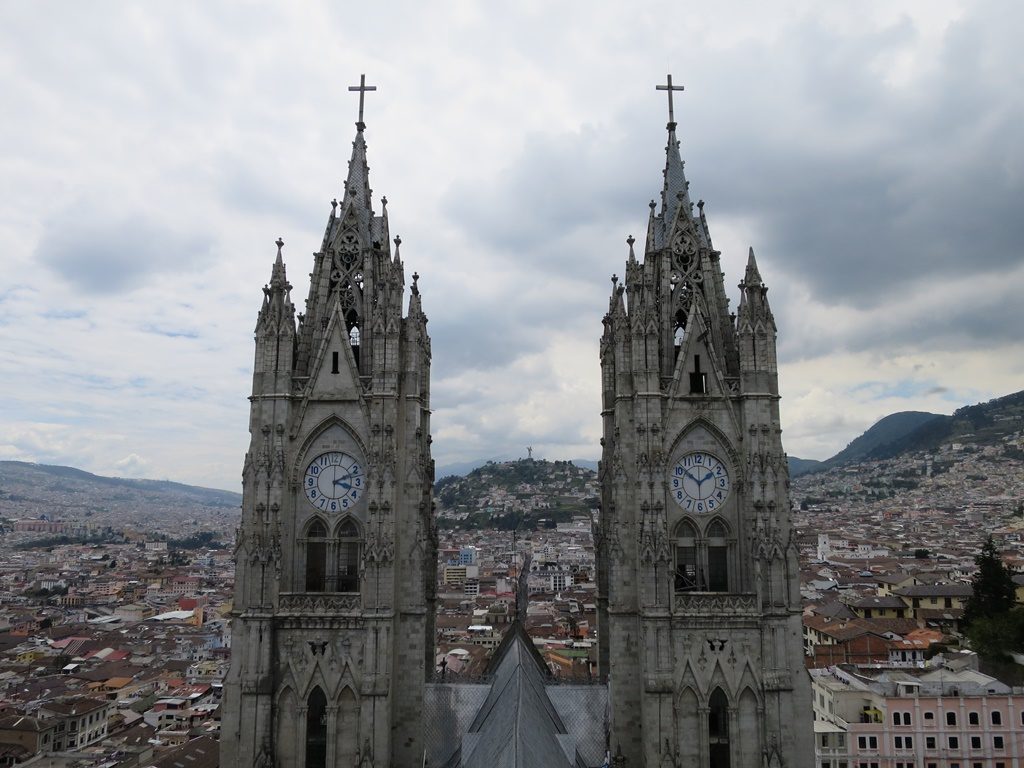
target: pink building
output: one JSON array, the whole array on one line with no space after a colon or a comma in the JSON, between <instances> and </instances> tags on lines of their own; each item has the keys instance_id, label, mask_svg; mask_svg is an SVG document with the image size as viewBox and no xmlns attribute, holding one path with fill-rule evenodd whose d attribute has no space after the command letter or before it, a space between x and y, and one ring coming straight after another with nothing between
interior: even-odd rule
<instances>
[{"instance_id":1,"label":"pink building","mask_svg":"<svg viewBox=\"0 0 1024 768\"><path fill-rule=\"evenodd\" d=\"M820 768L1022 768L1024 764L1024 693L1015 693L1008 685L972 669L932 668L919 673L901 670L843 666L812 670L817 764Z\"/></svg>"}]
</instances>

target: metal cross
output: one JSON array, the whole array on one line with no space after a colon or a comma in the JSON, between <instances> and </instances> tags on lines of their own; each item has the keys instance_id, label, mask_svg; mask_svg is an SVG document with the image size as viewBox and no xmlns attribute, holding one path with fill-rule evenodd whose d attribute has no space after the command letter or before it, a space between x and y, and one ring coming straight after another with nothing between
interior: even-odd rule
<instances>
[{"instance_id":1,"label":"metal cross","mask_svg":"<svg viewBox=\"0 0 1024 768\"><path fill-rule=\"evenodd\" d=\"M359 91L359 104L358 123L363 124L364 102L365 91L376 91L376 86L367 86L365 83L365 74L361 74L360 84L357 86L348 86L349 91Z\"/></svg>"},{"instance_id":2,"label":"metal cross","mask_svg":"<svg viewBox=\"0 0 1024 768\"><path fill-rule=\"evenodd\" d=\"M673 98L673 91L683 91L685 86L673 86L671 74L667 74L667 85L657 85L655 90L668 91L669 119L669 123L675 123L674 117Z\"/></svg>"}]
</instances>

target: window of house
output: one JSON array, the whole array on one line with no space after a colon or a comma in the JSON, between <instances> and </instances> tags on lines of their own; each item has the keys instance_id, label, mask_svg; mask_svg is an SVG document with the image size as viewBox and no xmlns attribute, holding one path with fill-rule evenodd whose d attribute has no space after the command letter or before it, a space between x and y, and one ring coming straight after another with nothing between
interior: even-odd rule
<instances>
[{"instance_id":1,"label":"window of house","mask_svg":"<svg viewBox=\"0 0 1024 768\"><path fill-rule=\"evenodd\" d=\"M959 749L959 741L957 736L948 736L948 747L951 749Z\"/></svg>"},{"instance_id":2,"label":"window of house","mask_svg":"<svg viewBox=\"0 0 1024 768\"><path fill-rule=\"evenodd\" d=\"M956 717L956 712L946 712L946 722L948 726L955 726L957 722Z\"/></svg>"},{"instance_id":3,"label":"window of house","mask_svg":"<svg viewBox=\"0 0 1024 768\"><path fill-rule=\"evenodd\" d=\"M925 711L927 712L924 712L923 717L925 721L933 721L934 719L934 712L929 711Z\"/></svg>"},{"instance_id":4,"label":"window of house","mask_svg":"<svg viewBox=\"0 0 1024 768\"><path fill-rule=\"evenodd\" d=\"M979 725L980 719L978 712L973 711L968 713L969 725L975 726Z\"/></svg>"},{"instance_id":5,"label":"window of house","mask_svg":"<svg viewBox=\"0 0 1024 768\"><path fill-rule=\"evenodd\" d=\"M1004 749L1004 737L999 735L993 737L993 749Z\"/></svg>"},{"instance_id":6,"label":"window of house","mask_svg":"<svg viewBox=\"0 0 1024 768\"><path fill-rule=\"evenodd\" d=\"M903 712L902 715L903 725L909 726L912 723L911 714L910 712Z\"/></svg>"},{"instance_id":7,"label":"window of house","mask_svg":"<svg viewBox=\"0 0 1024 768\"><path fill-rule=\"evenodd\" d=\"M893 724L898 726L901 725L901 713L897 712L893 712Z\"/></svg>"},{"instance_id":8,"label":"window of house","mask_svg":"<svg viewBox=\"0 0 1024 768\"><path fill-rule=\"evenodd\" d=\"M867 737L863 736L858 736L858 749L867 749Z\"/></svg>"},{"instance_id":9,"label":"window of house","mask_svg":"<svg viewBox=\"0 0 1024 768\"><path fill-rule=\"evenodd\" d=\"M936 749L936 737L932 736L926 736L926 749Z\"/></svg>"},{"instance_id":10,"label":"window of house","mask_svg":"<svg viewBox=\"0 0 1024 768\"><path fill-rule=\"evenodd\" d=\"M980 736L971 736L970 739L971 749L981 749L982 745L981 738Z\"/></svg>"},{"instance_id":11,"label":"window of house","mask_svg":"<svg viewBox=\"0 0 1024 768\"><path fill-rule=\"evenodd\" d=\"M991 723L994 725L1001 725L1001 711L993 711L990 713L991 717Z\"/></svg>"}]
</instances>

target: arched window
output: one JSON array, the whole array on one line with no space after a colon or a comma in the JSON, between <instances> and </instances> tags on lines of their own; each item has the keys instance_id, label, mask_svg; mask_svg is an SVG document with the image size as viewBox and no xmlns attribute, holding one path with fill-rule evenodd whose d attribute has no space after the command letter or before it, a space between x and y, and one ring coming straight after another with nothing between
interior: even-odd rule
<instances>
[{"instance_id":1,"label":"arched window","mask_svg":"<svg viewBox=\"0 0 1024 768\"><path fill-rule=\"evenodd\" d=\"M729 735L729 717L728 698L721 688L716 688L712 693L709 700L708 723L708 730L710 749L710 768L729 768L730 762Z\"/></svg>"},{"instance_id":2,"label":"arched window","mask_svg":"<svg viewBox=\"0 0 1024 768\"><path fill-rule=\"evenodd\" d=\"M697 553L697 533L692 524L684 520L677 527L675 548L676 552L675 591L699 591Z\"/></svg>"},{"instance_id":3,"label":"arched window","mask_svg":"<svg viewBox=\"0 0 1024 768\"><path fill-rule=\"evenodd\" d=\"M337 530L337 592L359 592L360 535L357 527L353 519L349 518L341 522Z\"/></svg>"},{"instance_id":4,"label":"arched window","mask_svg":"<svg viewBox=\"0 0 1024 768\"><path fill-rule=\"evenodd\" d=\"M348 516L339 523L333 534L329 534L325 522L317 517L308 525L302 543L305 551L304 566L305 592L359 592L359 569L361 558L361 534L357 522Z\"/></svg>"},{"instance_id":5,"label":"arched window","mask_svg":"<svg viewBox=\"0 0 1024 768\"><path fill-rule=\"evenodd\" d=\"M319 687L315 687L309 696L308 701L306 729L306 743L305 768L326 768L327 724L327 700L325 695Z\"/></svg>"},{"instance_id":6,"label":"arched window","mask_svg":"<svg viewBox=\"0 0 1024 768\"><path fill-rule=\"evenodd\" d=\"M725 592L730 590L730 575L729 554L730 544L728 527L721 519L715 518L708 526L704 536L700 535L693 521L685 519L678 524L675 531L675 592Z\"/></svg>"},{"instance_id":7,"label":"arched window","mask_svg":"<svg viewBox=\"0 0 1024 768\"><path fill-rule=\"evenodd\" d=\"M310 592L322 592L327 590L327 530L325 524L319 519L315 519L307 529L305 540L305 591Z\"/></svg>"},{"instance_id":8,"label":"arched window","mask_svg":"<svg viewBox=\"0 0 1024 768\"><path fill-rule=\"evenodd\" d=\"M723 592L729 590L728 567L728 549L727 530L721 519L717 519L707 528L708 591L717 592Z\"/></svg>"}]
</instances>

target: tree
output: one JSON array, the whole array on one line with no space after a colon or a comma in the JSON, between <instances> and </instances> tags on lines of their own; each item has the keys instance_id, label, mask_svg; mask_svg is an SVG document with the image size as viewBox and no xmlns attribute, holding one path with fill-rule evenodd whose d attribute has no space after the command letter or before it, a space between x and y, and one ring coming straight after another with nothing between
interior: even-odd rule
<instances>
[{"instance_id":1,"label":"tree","mask_svg":"<svg viewBox=\"0 0 1024 768\"><path fill-rule=\"evenodd\" d=\"M972 579L972 594L965 607L964 620L968 625L979 619L991 619L1007 613L1015 606L1015 587L1011 570L1005 565L997 550L990 535L974 560L979 569Z\"/></svg>"}]
</instances>

